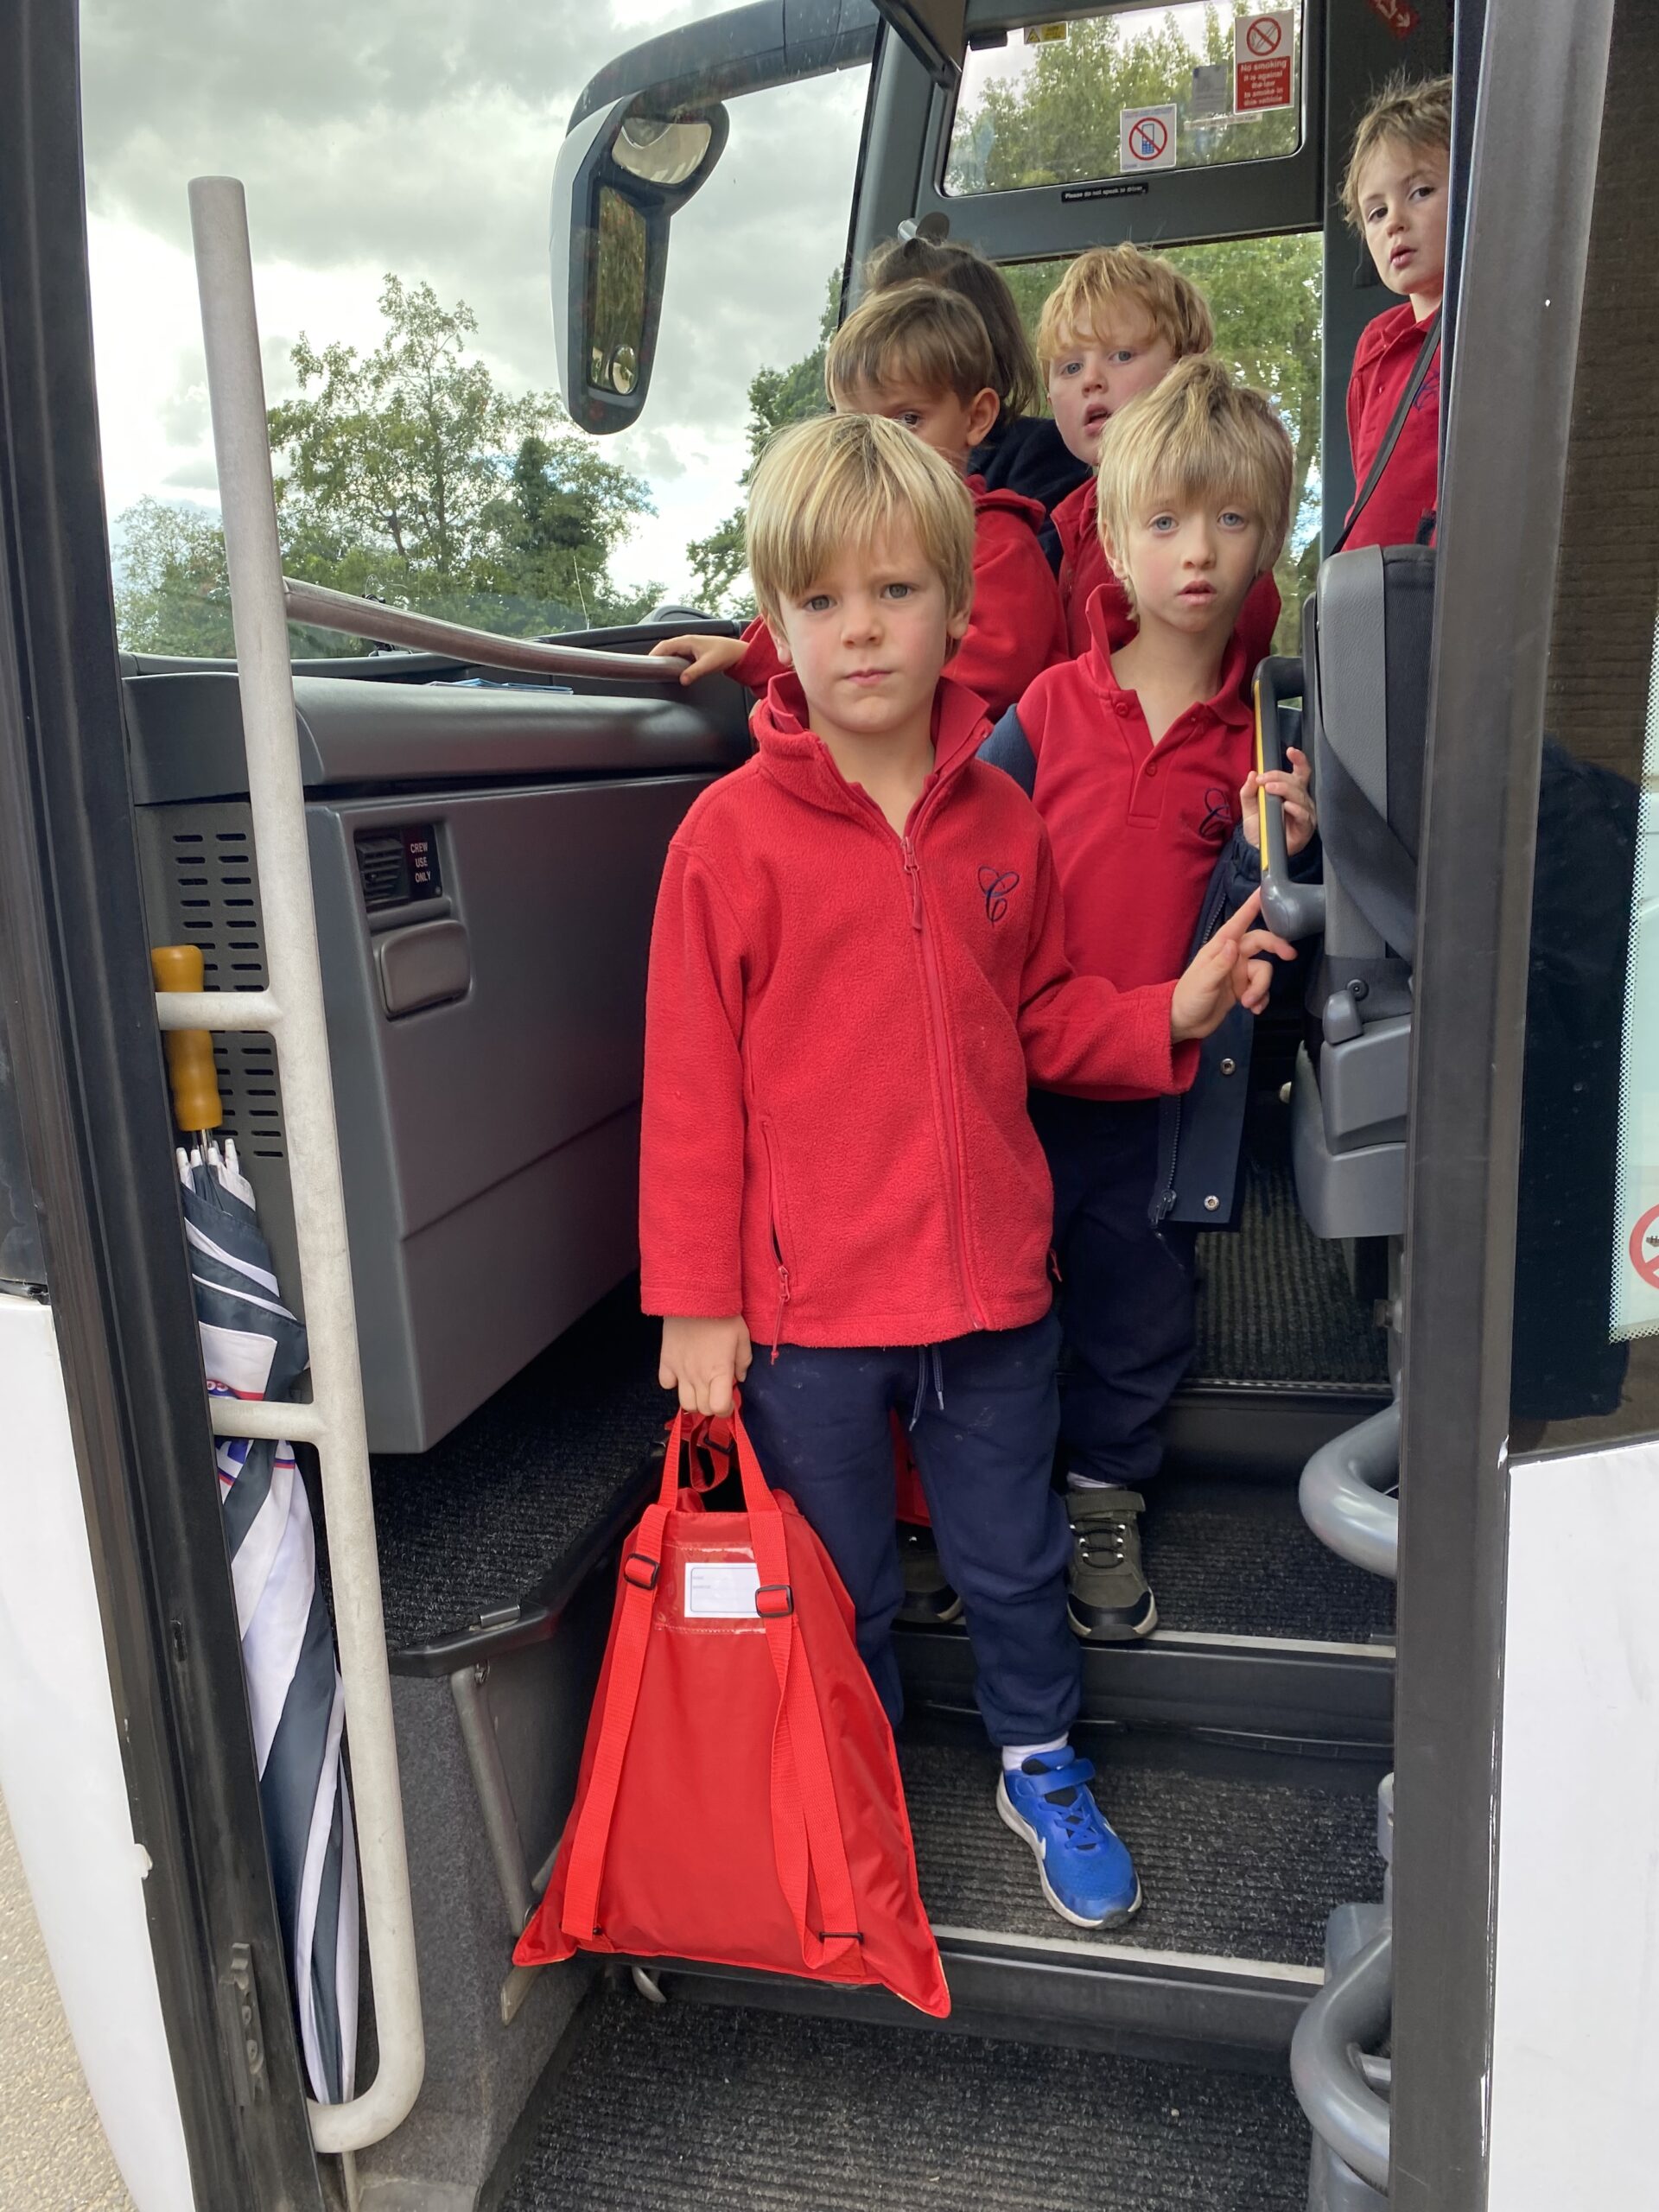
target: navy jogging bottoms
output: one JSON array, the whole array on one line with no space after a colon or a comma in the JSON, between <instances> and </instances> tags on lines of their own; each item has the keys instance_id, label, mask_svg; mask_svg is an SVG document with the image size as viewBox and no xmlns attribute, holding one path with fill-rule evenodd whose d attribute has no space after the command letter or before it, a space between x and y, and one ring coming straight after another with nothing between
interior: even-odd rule
<instances>
[{"instance_id":1,"label":"navy jogging bottoms","mask_svg":"<svg viewBox=\"0 0 1659 2212\"><path fill-rule=\"evenodd\" d=\"M892 1412L908 1426L945 1575L962 1597L977 1669L976 1697L991 1739L1000 1745L1043 1744L1066 1733L1081 1702L1081 1652L1065 1617L1065 1572L1071 1544L1064 1505L1051 1480L1058 1416L1055 1379L1059 1328L1052 1314L1022 1329L974 1333L931 1346L824 1350L757 1345L741 1394L744 1419L768 1482L788 1492L826 1547L855 1608L858 1646L891 1719L898 1723L903 1700L890 1629L905 1596L895 1532Z\"/></svg>"}]
</instances>

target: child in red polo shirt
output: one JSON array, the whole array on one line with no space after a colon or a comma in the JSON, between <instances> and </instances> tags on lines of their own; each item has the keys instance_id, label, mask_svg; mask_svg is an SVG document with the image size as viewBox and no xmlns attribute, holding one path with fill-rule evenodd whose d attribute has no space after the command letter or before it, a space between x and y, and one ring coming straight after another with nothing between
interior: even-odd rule
<instances>
[{"instance_id":1,"label":"child in red polo shirt","mask_svg":"<svg viewBox=\"0 0 1659 2212\"><path fill-rule=\"evenodd\" d=\"M995 425L1001 411L991 343L979 312L965 297L928 283L917 283L878 292L853 313L835 335L826 355L825 382L836 411L884 416L904 424L960 473ZM1058 587L1038 536L1047 518L1040 501L968 477L975 522L972 616L951 660L952 680L979 695L993 718L1007 710L1042 670L1066 653L1065 626ZM688 685L715 669L725 669L752 690L762 690L781 666L765 618L758 617L740 639L687 636L662 642L652 652L685 655L691 663L680 680Z\"/></svg>"},{"instance_id":2,"label":"child in red polo shirt","mask_svg":"<svg viewBox=\"0 0 1659 2212\"><path fill-rule=\"evenodd\" d=\"M1185 359L1106 425L1099 462L1102 544L1139 626L1123 639L1113 625L1114 594L1102 587L1090 601L1090 652L1044 674L984 748L1030 792L1049 832L1065 899L1066 952L1074 968L1132 990L1179 963L1258 873L1250 849L1236 835L1243 798L1255 793L1242 610L1281 550L1290 519L1293 448L1269 404L1208 355ZM1186 1367L1194 1338L1193 1244L1197 1225L1230 1225L1243 1121L1249 1039L1219 1032L1179 1128L1165 1122L1149 1090L1123 1084L1107 1098L1058 1096L1038 1077L1030 1105L1055 1186L1055 1236L1065 1351L1061 1403L1074 1548L1069 1610L1079 1635L1114 1642L1149 1634L1157 1611L1141 1564L1139 1484L1156 1473L1162 1451L1156 1424ZM1288 841L1300 853L1313 830L1304 760L1293 753L1293 771L1266 780L1287 803Z\"/></svg>"},{"instance_id":3,"label":"child in red polo shirt","mask_svg":"<svg viewBox=\"0 0 1659 2212\"><path fill-rule=\"evenodd\" d=\"M1092 1768L1067 1741L1080 1699L1080 1656L1065 1619L1066 1516L1050 1484L1058 1416L1049 1276L1050 1185L1025 1105L1030 1081L1103 1094L1178 1091L1190 1080L1200 1037L1266 994L1270 938L1245 908L1173 982L1154 976L1128 992L1067 968L1056 872L1039 816L1005 775L976 757L987 725L978 698L940 671L969 622L975 518L960 477L919 440L882 418L848 414L796 426L773 442L754 475L748 516L749 569L783 668L752 717L759 753L697 799L671 844L657 909L649 966L640 1188L643 1305L664 1318L659 1377L689 1410L729 1412L736 1382L759 1458L823 1540L855 1607L858 1644L892 1718L901 1702L889 1630L903 1592L894 1530L891 1415L907 1417L944 1561L965 1599L982 1713L1002 1757L998 1811L1037 1853L1045 1894L1062 1915L1090 1928L1128 1916L1140 1901L1133 1865L1088 1790Z\"/></svg>"},{"instance_id":4,"label":"child in red polo shirt","mask_svg":"<svg viewBox=\"0 0 1659 2212\"><path fill-rule=\"evenodd\" d=\"M1109 565L1100 538L1096 474L1105 424L1135 397L1154 388L1179 360L1209 353L1213 342L1213 320L1202 291L1170 261L1126 244L1090 250L1076 257L1043 306L1036 341L1039 363L1046 376L1055 424L1068 450L1090 471L1087 480L1055 508L1052 519L1060 550L1059 580L1071 656L1086 655L1091 645L1089 607L1097 590L1104 589L1103 614L1117 643L1132 634L1135 621L1123 587ZM1243 625L1248 667L1268 653L1281 605L1271 573L1258 579L1247 600Z\"/></svg>"},{"instance_id":5,"label":"child in red polo shirt","mask_svg":"<svg viewBox=\"0 0 1659 2212\"><path fill-rule=\"evenodd\" d=\"M1403 303L1375 316L1358 340L1347 393L1347 415L1357 494L1368 475L1440 307L1444 284L1452 81L1449 76L1413 83L1399 76L1388 84L1358 125L1342 199L1349 222L1365 241L1382 281ZM1436 359L1426 373L1382 478L1351 524L1347 547L1424 543L1432 538L1438 499L1440 362Z\"/></svg>"}]
</instances>

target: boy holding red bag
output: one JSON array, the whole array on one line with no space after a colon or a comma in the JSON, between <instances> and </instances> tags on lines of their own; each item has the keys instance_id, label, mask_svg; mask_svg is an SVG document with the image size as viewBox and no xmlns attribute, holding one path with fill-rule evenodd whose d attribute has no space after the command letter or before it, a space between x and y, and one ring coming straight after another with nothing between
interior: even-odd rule
<instances>
[{"instance_id":1,"label":"boy holding red bag","mask_svg":"<svg viewBox=\"0 0 1659 2212\"><path fill-rule=\"evenodd\" d=\"M1003 1757L998 1810L1034 1849L1049 1903L1081 1926L1127 1917L1141 1897L1132 1863L1087 1788L1094 1770L1067 1742L1080 1698L1080 1654L1065 1615L1068 1522L1052 1483L1058 1327L1050 1312L1051 1185L1025 1104L1030 1084L1081 1092L1179 1091L1192 1080L1198 1045L1236 1005L1263 1002L1275 939L1252 927L1255 901L1208 942L1179 980L1124 992L1068 969L1053 864L1039 817L1010 779L976 756L988 727L978 698L941 673L970 615L973 503L956 471L899 423L849 414L795 426L772 443L754 477L748 519L749 572L785 666L753 715L758 755L698 799L671 845L656 914L648 991L641 1174L642 1298L664 1320L660 1378L689 1411L728 1412L737 1382L759 1459L817 1530L855 1607L859 1649L893 1720L902 1702L889 1631L904 1592L894 1535L891 1411L908 1416L945 1570L965 1601L982 1716Z\"/></svg>"}]
</instances>

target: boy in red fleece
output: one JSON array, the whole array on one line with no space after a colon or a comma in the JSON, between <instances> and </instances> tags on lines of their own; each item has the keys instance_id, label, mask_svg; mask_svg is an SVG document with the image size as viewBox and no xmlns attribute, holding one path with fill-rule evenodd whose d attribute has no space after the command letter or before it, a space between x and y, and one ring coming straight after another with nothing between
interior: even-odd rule
<instances>
[{"instance_id":1,"label":"boy in red fleece","mask_svg":"<svg viewBox=\"0 0 1659 2212\"><path fill-rule=\"evenodd\" d=\"M1126 992L1067 969L1056 875L1039 817L1008 779L976 757L987 725L977 697L940 673L969 620L973 536L972 503L954 470L920 441L882 418L849 414L796 426L772 443L755 474L748 518L750 570L785 668L753 715L759 754L697 800L671 845L655 919L648 987L640 1198L643 1305L664 1317L660 1377L690 1410L728 1411L736 1382L760 1459L823 1538L854 1604L860 1649L894 1719L901 1694L888 1632L903 1592L894 1531L891 1413L907 1414L943 1555L966 1602L982 1713L1003 1758L1000 1813L1035 1849L1049 1901L1078 1924L1098 1926L1134 1911L1140 1892L1128 1853L1100 1815L1067 1733L1080 1699L1079 1652L1065 1621L1066 1518L1052 1486L1058 1331L1049 1312L1050 1188L1024 1102L1029 1080L1098 1092L1177 1090L1189 1080L1201 1035L1266 991L1270 938L1241 912L1180 976Z\"/></svg>"},{"instance_id":2,"label":"boy in red fleece","mask_svg":"<svg viewBox=\"0 0 1659 2212\"><path fill-rule=\"evenodd\" d=\"M1348 386L1347 417L1357 498L1420 358L1440 306L1444 284L1452 99L1451 77L1412 82L1399 75L1385 86L1358 126L1344 187L1343 205L1350 223L1365 241L1383 284L1403 302L1375 317L1360 337ZM1382 477L1352 524L1346 547L1413 544L1432 537L1438 498L1440 364L1437 358L1425 374Z\"/></svg>"},{"instance_id":3,"label":"boy in red fleece","mask_svg":"<svg viewBox=\"0 0 1659 2212\"><path fill-rule=\"evenodd\" d=\"M1199 289L1167 259L1126 244L1089 250L1074 259L1042 308L1036 351L1047 383L1055 423L1069 451L1090 468L1090 478L1054 510L1052 520L1060 546L1059 579L1071 657L1084 656L1091 647L1090 607L1096 591L1105 590L1103 613L1118 645L1133 633L1134 619L1127 593L1106 559L1099 535L1096 475L1105 424L1135 397L1154 388L1179 360L1210 353L1215 334L1209 306ZM1243 627L1249 671L1269 652L1281 604L1271 572L1258 578L1246 601Z\"/></svg>"},{"instance_id":4,"label":"boy in red fleece","mask_svg":"<svg viewBox=\"0 0 1659 2212\"><path fill-rule=\"evenodd\" d=\"M1046 672L984 749L1030 792L1049 832L1065 900L1066 950L1073 968L1132 992L1173 968L1259 874L1251 848L1236 835L1242 807L1254 829L1253 727L1240 613L1281 550L1288 525L1293 466L1290 440L1267 402L1203 354L1185 359L1108 423L1100 449L1100 532L1139 626L1121 639L1103 588L1090 601L1090 652ZM1061 1423L1068 1459L1068 1506L1076 1539L1069 1607L1077 1633L1103 1642L1149 1634L1157 1611L1141 1564L1139 1483L1156 1472L1162 1452L1156 1424L1191 1358L1195 1226L1228 1226L1242 1130L1250 1037L1237 1034L1218 1029L1177 1129L1147 1086L1067 1097L1039 1073L1030 1104L1055 1185L1055 1234L1065 1350ZM1314 828L1303 756L1293 752L1294 771L1265 779L1286 804L1288 844L1300 854Z\"/></svg>"},{"instance_id":5,"label":"boy in red fleece","mask_svg":"<svg viewBox=\"0 0 1659 2212\"><path fill-rule=\"evenodd\" d=\"M903 424L961 473L996 423L1001 408L991 343L978 310L963 296L921 282L880 291L857 308L836 333L825 356L826 388L836 410L887 417ZM1067 650L1058 590L1037 534L1047 518L1040 501L969 478L975 523L972 615L953 657L952 680L977 693L994 718L1018 700L1032 680ZM652 651L690 656L684 684L722 667L751 689L761 690L782 666L764 616L757 618L740 640L694 636L665 640Z\"/></svg>"}]
</instances>

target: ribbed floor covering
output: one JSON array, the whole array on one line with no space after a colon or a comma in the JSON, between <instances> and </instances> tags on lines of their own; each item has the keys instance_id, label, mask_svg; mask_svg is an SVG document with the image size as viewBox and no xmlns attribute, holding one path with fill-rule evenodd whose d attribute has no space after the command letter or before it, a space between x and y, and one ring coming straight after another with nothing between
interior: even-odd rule
<instances>
[{"instance_id":1,"label":"ribbed floor covering","mask_svg":"<svg viewBox=\"0 0 1659 2212\"><path fill-rule=\"evenodd\" d=\"M1219 2074L1051 2049L687 2004L658 2009L614 1989L598 1999L586 2041L551 2093L545 2124L503 2212L1302 2212L1306 2191L1307 2131L1285 2079Z\"/></svg>"},{"instance_id":2,"label":"ribbed floor covering","mask_svg":"<svg viewBox=\"0 0 1659 2212\"><path fill-rule=\"evenodd\" d=\"M1199 1236L1198 1342L1192 1373L1198 1379L1256 1382L1388 1382L1385 1338L1349 1285L1341 1243L1315 1239L1298 1209L1288 1160L1262 1165L1259 1157L1251 1176L1238 1232Z\"/></svg>"},{"instance_id":3,"label":"ribbed floor covering","mask_svg":"<svg viewBox=\"0 0 1659 2212\"><path fill-rule=\"evenodd\" d=\"M906 1745L902 1764L925 1901L937 1924L1313 1966L1323 1961L1325 1922L1335 1904L1381 1896L1384 1869L1376 1850L1376 1784L1338 1789L1244 1780L1146 1764L1129 1743L1095 1735L1086 1747L1096 1764L1096 1797L1133 1854L1143 1889L1143 1907L1132 1921L1097 1935L1058 1920L1043 1898L1031 1849L999 1819L994 1802L998 1768L993 1753L955 1746Z\"/></svg>"},{"instance_id":4,"label":"ribbed floor covering","mask_svg":"<svg viewBox=\"0 0 1659 2212\"><path fill-rule=\"evenodd\" d=\"M1395 1586L1344 1562L1318 1541L1301 1518L1294 1486L1170 1473L1148 1484L1142 1539L1146 1568L1158 1602L1160 1628L1360 1643L1392 1637Z\"/></svg>"}]
</instances>

